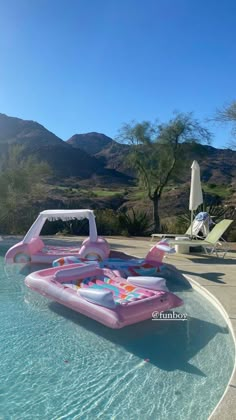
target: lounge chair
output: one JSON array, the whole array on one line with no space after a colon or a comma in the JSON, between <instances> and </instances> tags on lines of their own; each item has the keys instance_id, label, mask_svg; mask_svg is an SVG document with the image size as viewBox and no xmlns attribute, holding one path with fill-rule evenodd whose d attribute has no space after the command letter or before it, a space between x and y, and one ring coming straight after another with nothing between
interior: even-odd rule
<instances>
[{"instance_id":1,"label":"lounge chair","mask_svg":"<svg viewBox=\"0 0 236 420\"><path fill-rule=\"evenodd\" d=\"M168 243L172 246L176 245L180 245L192 247L201 246L203 247L206 254L211 255L215 253L218 258L219 256L219 252L222 252L222 257L224 258L229 249L229 244L221 237L234 220L224 219L215 225L214 227L204 240L194 240L196 239L188 240L168 240Z\"/></svg>"},{"instance_id":2,"label":"lounge chair","mask_svg":"<svg viewBox=\"0 0 236 420\"><path fill-rule=\"evenodd\" d=\"M152 241L155 237L163 238L162 239L166 238L181 237L188 237L197 238L201 239L202 237L204 238L208 235L209 231L209 226L214 223L213 222L210 215L206 212L201 212L196 215L196 216L193 222L192 223L192 230L191 228L191 224L185 233L184 234L180 234L174 233L176 234L166 233L155 233L151 235L151 237ZM198 235L201 231L202 236Z\"/></svg>"},{"instance_id":3,"label":"lounge chair","mask_svg":"<svg viewBox=\"0 0 236 420\"><path fill-rule=\"evenodd\" d=\"M190 238L191 232L191 225L190 225L186 232L184 234L180 234L176 233L175 234L167 233L155 233L151 235L151 240L155 239L156 237L159 238L163 239L168 238L180 237L183 236L181 237L189 236Z\"/></svg>"}]
</instances>

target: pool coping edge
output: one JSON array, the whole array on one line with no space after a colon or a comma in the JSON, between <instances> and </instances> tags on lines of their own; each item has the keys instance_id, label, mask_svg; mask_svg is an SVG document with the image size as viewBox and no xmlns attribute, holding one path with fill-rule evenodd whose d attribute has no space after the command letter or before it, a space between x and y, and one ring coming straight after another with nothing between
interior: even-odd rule
<instances>
[{"instance_id":1,"label":"pool coping edge","mask_svg":"<svg viewBox=\"0 0 236 420\"><path fill-rule=\"evenodd\" d=\"M220 301L208 290L203 286L199 284L199 282L191 277L187 275L183 275L190 283L192 287L211 302L214 306L221 314L225 320L233 338L235 355L234 365L231 376L230 377L223 394L222 395L216 406L213 410L211 414L209 415L208 420L210 420L215 413L222 402L228 390L230 384L236 372L236 338L233 326L232 325L229 315L224 307Z\"/></svg>"}]
</instances>

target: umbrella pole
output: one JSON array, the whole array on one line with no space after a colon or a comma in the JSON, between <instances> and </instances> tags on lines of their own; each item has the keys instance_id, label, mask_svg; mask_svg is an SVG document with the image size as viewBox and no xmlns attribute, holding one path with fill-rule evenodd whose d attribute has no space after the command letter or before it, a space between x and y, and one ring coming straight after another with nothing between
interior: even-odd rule
<instances>
[{"instance_id":1,"label":"umbrella pole","mask_svg":"<svg viewBox=\"0 0 236 420\"><path fill-rule=\"evenodd\" d=\"M193 209L191 212L191 237L192 239L192 235L193 221Z\"/></svg>"}]
</instances>

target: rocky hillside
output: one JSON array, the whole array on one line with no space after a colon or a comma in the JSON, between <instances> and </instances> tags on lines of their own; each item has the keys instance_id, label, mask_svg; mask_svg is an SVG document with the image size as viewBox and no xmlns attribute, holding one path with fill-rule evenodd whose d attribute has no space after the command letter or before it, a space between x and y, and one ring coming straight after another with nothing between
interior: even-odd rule
<instances>
[{"instance_id":1,"label":"rocky hillside","mask_svg":"<svg viewBox=\"0 0 236 420\"><path fill-rule=\"evenodd\" d=\"M111 144L115 144L116 142L106 135L94 132L90 132L92 133L80 134L75 134L66 142L76 148L83 150L88 153L88 154L93 156L97 154L107 147L111 145Z\"/></svg>"},{"instance_id":2,"label":"rocky hillside","mask_svg":"<svg viewBox=\"0 0 236 420\"><path fill-rule=\"evenodd\" d=\"M103 183L109 180L110 184L127 184L131 179L124 174L112 169L106 168L103 162L82 149L73 147L68 143L64 141L49 131L44 127L36 122L10 117L0 113L0 151L2 160L9 147L15 144L24 146L24 156L33 155L41 161L46 161L52 169L54 174L54 178L58 181L67 178L89 179L96 177L97 181Z\"/></svg>"},{"instance_id":3,"label":"rocky hillside","mask_svg":"<svg viewBox=\"0 0 236 420\"><path fill-rule=\"evenodd\" d=\"M66 142L76 148L82 149L88 153L92 156L97 158L106 168L114 169L127 175L134 176L133 171L129 168L127 166L124 158L129 150L129 146L126 144L122 144L115 141L109 137L99 133L88 133L84 134L77 134L72 137Z\"/></svg>"},{"instance_id":4,"label":"rocky hillside","mask_svg":"<svg viewBox=\"0 0 236 420\"><path fill-rule=\"evenodd\" d=\"M73 179L85 181L92 186L95 178L97 183L109 187L109 185L118 185L129 186L133 179L128 175L134 175L129 168L126 167L126 162L125 158L129 150L130 146L118 143L106 135L98 133L76 134L66 141L62 140L37 122L19 119L0 114L0 160L11 145L16 144L20 144L24 146L24 155L32 154L40 160L47 161L52 168L54 173L54 177L57 182L67 179ZM188 163L183 167L178 177L175 181L174 186L180 187L189 182L190 178L190 169L191 163L195 158L199 162L201 169L201 178L203 182L210 185L231 186L234 190L236 186L236 152L228 149L217 149L211 146L197 145L194 149L188 144L183 144L183 151L188 158Z\"/></svg>"},{"instance_id":5,"label":"rocky hillside","mask_svg":"<svg viewBox=\"0 0 236 420\"><path fill-rule=\"evenodd\" d=\"M189 181L189 177L191 162L196 159L199 163L201 168L201 177L203 182L209 182L209 183L233 185L236 183L236 152L229 149L217 149L213 147L204 145L196 145L194 148L188 144L182 145L183 151L188 158L189 163L184 166L176 182L182 184ZM67 142L75 148L80 148L99 160L107 168L112 168L124 173L131 175L134 175L130 169L126 167L125 157L131 147L125 144L121 144L102 134L96 133L89 133L85 134L77 134L70 138Z\"/></svg>"}]
</instances>

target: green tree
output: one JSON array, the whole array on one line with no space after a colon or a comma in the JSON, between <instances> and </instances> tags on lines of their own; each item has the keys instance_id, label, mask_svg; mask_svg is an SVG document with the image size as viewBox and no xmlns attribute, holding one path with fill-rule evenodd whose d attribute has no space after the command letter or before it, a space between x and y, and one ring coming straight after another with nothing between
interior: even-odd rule
<instances>
[{"instance_id":1,"label":"green tree","mask_svg":"<svg viewBox=\"0 0 236 420\"><path fill-rule=\"evenodd\" d=\"M0 218L1 228L8 231L8 233L14 233L15 227L19 224L19 220L23 221L23 217L28 218L29 216L29 208L33 201L45 197L45 185L47 178L51 175L51 171L47 163L41 162L37 162L35 158L31 156L24 156L24 148L21 146L12 146L5 155L1 158L0 181L0 195L1 199L0 204ZM27 213L21 210L28 208Z\"/></svg>"},{"instance_id":2,"label":"green tree","mask_svg":"<svg viewBox=\"0 0 236 420\"><path fill-rule=\"evenodd\" d=\"M209 143L210 139L210 132L205 128L190 114L179 113L166 124L159 124L146 121L138 123L125 124L120 131L119 138L131 145L130 152L128 156L129 163L136 171L139 183L145 190L149 199L151 200L153 207L153 214L154 228L156 232L160 232L160 227L159 204L164 188L178 172L186 161L182 144L188 142L194 147L195 143L205 142Z\"/></svg>"},{"instance_id":3,"label":"green tree","mask_svg":"<svg viewBox=\"0 0 236 420\"><path fill-rule=\"evenodd\" d=\"M213 119L217 122L225 124L229 124L228 123L232 125L232 133L234 138L235 138L230 144L231 147L236 148L236 101L232 101L230 104L224 105L221 109L217 109L216 113Z\"/></svg>"}]
</instances>

